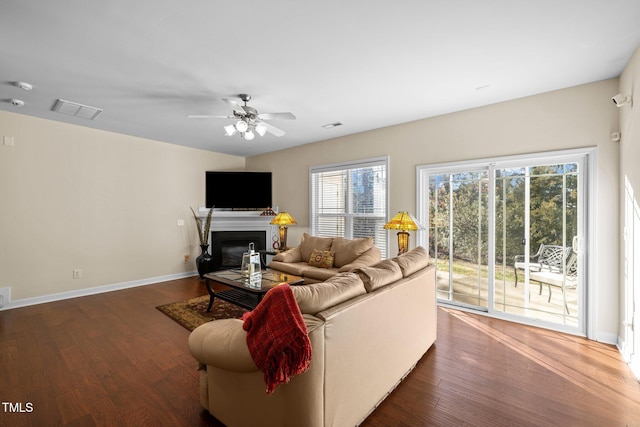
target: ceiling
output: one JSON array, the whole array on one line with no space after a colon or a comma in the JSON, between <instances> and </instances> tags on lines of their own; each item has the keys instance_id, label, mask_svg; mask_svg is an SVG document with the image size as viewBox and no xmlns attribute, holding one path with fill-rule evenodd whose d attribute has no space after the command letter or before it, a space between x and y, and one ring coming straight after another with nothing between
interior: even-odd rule
<instances>
[{"instance_id":1,"label":"ceiling","mask_svg":"<svg viewBox=\"0 0 640 427\"><path fill-rule=\"evenodd\" d=\"M66 0L62 1L2 0L0 13L0 109L48 119L245 157L619 76L640 41L640 0L401 0L329 0L312 2L283 0L244 2L220 0ZM229 119L189 119L190 114L230 115L232 109L220 99L248 92L253 98L249 104L261 112L293 112L298 120L269 122L287 132L282 138L268 134L251 141L224 135L223 126L234 121ZM103 109L94 121L51 111L58 98ZM33 85L29 92L14 85L19 80ZM10 104L11 98L25 101L21 108ZM327 129L321 126L337 122L343 125Z\"/></svg>"}]
</instances>

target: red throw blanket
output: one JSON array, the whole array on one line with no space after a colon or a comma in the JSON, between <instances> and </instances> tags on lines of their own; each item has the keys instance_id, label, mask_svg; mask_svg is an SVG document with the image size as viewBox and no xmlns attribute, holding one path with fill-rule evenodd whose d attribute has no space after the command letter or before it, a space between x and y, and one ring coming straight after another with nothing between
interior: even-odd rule
<instances>
[{"instance_id":1,"label":"red throw blanket","mask_svg":"<svg viewBox=\"0 0 640 427\"><path fill-rule=\"evenodd\" d=\"M309 367L312 352L311 345L307 332L306 325L289 284L285 283L271 289L254 310L243 315L243 328L247 333L246 341L251 355L258 368L264 372L267 394L273 393L278 385L289 382L292 376L302 373Z\"/></svg>"}]
</instances>

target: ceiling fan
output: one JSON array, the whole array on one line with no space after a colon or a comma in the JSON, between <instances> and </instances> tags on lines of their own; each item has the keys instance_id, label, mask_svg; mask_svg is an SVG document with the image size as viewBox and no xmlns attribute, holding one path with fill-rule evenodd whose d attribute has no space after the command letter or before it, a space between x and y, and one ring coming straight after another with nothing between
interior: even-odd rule
<instances>
[{"instance_id":1,"label":"ceiling fan","mask_svg":"<svg viewBox=\"0 0 640 427\"><path fill-rule=\"evenodd\" d=\"M188 118L207 118L230 119L237 119L236 123L224 126L226 136L231 136L238 132L242 138L249 140L253 140L256 134L263 136L268 132L277 137L284 135L286 132L266 122L265 120L295 120L296 116L290 112L272 113L260 113L254 108L247 105L247 102L251 100L251 96L247 94L238 94L239 98L245 103L241 105L236 101L225 97L221 99L233 108L233 114L220 116L210 115L189 115Z\"/></svg>"}]
</instances>

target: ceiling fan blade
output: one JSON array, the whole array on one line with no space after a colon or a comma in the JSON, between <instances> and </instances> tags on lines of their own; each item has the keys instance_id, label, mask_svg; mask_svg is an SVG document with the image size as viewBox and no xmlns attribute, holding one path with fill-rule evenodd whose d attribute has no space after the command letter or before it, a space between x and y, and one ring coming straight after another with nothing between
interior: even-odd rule
<instances>
[{"instance_id":1,"label":"ceiling fan blade","mask_svg":"<svg viewBox=\"0 0 640 427\"><path fill-rule=\"evenodd\" d=\"M265 127L269 133L270 133L277 137L283 136L286 132L266 122L259 122L259 124Z\"/></svg>"},{"instance_id":2,"label":"ceiling fan blade","mask_svg":"<svg viewBox=\"0 0 640 427\"><path fill-rule=\"evenodd\" d=\"M242 113L246 113L242 105L241 105L237 102L234 100L226 98L222 98L223 101L232 106L233 109Z\"/></svg>"},{"instance_id":3,"label":"ceiling fan blade","mask_svg":"<svg viewBox=\"0 0 640 427\"><path fill-rule=\"evenodd\" d=\"M188 115L187 118L202 119L207 119L211 118L220 119L234 118L234 116L224 115L226 116L210 115Z\"/></svg>"},{"instance_id":4,"label":"ceiling fan blade","mask_svg":"<svg viewBox=\"0 0 640 427\"><path fill-rule=\"evenodd\" d=\"M295 120L296 116L292 113L288 112L282 112L278 113L262 113L258 115L258 119L259 118L263 120Z\"/></svg>"}]
</instances>

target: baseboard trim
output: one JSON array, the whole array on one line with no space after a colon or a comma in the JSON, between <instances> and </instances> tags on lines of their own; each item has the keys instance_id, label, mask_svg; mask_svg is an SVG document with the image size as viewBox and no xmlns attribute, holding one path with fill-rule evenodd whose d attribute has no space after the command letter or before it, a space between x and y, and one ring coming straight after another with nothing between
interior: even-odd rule
<instances>
[{"instance_id":1,"label":"baseboard trim","mask_svg":"<svg viewBox=\"0 0 640 427\"><path fill-rule=\"evenodd\" d=\"M596 341L611 345L617 346L618 344L618 336L615 334L608 333L604 332L598 332L595 338Z\"/></svg>"},{"instance_id":2,"label":"baseboard trim","mask_svg":"<svg viewBox=\"0 0 640 427\"><path fill-rule=\"evenodd\" d=\"M57 301L103 293L131 288L191 277L198 275L197 271L186 272L173 274L143 279L83 289L46 295L37 297L27 298L11 301L6 304L0 310L1 311L22 307Z\"/></svg>"},{"instance_id":3,"label":"baseboard trim","mask_svg":"<svg viewBox=\"0 0 640 427\"><path fill-rule=\"evenodd\" d=\"M632 360L632 349L627 344L627 342L620 337L618 337L616 345L620 353L630 368L636 378L640 381L640 364Z\"/></svg>"}]
</instances>

